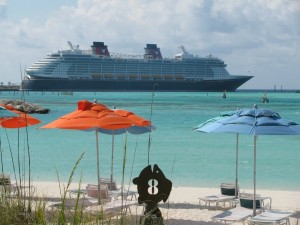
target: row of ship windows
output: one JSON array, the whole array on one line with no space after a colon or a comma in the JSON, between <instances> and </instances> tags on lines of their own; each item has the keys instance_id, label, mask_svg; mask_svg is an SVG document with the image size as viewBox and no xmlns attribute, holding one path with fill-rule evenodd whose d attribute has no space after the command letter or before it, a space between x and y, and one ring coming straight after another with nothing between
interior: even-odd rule
<instances>
[{"instance_id":1,"label":"row of ship windows","mask_svg":"<svg viewBox=\"0 0 300 225\"><path fill-rule=\"evenodd\" d=\"M116 67L111 67L113 68L106 67L102 67L90 69L87 67L83 67L73 66L69 68L67 67L49 67L44 70L47 71L54 71L54 70L63 72L69 70L70 72L70 70L74 72L79 71L77 72L97 71L108 72L112 71L117 72L122 72L126 71L128 73L149 72L154 73L172 73L178 71L184 71L192 73L203 72L210 70L210 68L183 68L185 67L177 68L153 68L149 67L145 68L132 68L126 67L128 68ZM226 70L222 69L216 71L221 74L226 72Z\"/></svg>"},{"instance_id":2,"label":"row of ship windows","mask_svg":"<svg viewBox=\"0 0 300 225\"><path fill-rule=\"evenodd\" d=\"M137 71L133 70L132 71L128 70L127 71L121 70L102 70L98 71L94 70L90 71L86 70L75 70L69 69L67 72L69 74L80 74L99 73L105 73L124 74L205 74L212 73L212 71L210 70L166 70L161 71L149 70L141 70ZM54 72L58 73L65 74L66 72L65 70L59 71L61 70L57 70ZM53 71L47 71L51 73Z\"/></svg>"},{"instance_id":3,"label":"row of ship windows","mask_svg":"<svg viewBox=\"0 0 300 225\"><path fill-rule=\"evenodd\" d=\"M167 71L156 73L152 71L147 71L131 72L127 71L127 73L124 73L124 71L114 71L113 74L136 74L140 75L145 74L152 74L163 75L167 74L182 75L180 74L192 75L196 76L200 74L205 75L221 77L228 76L228 74L226 73L214 73L210 70L206 70L208 71L176 71L170 72L172 71ZM75 71L69 70L67 73L68 75L73 74L88 74L92 73L94 72L81 71ZM66 72L64 71L55 71L55 74L60 75L66 75ZM53 74L53 71L45 71L45 74L49 74L49 75ZM101 71L100 73L104 74L106 73L110 73L113 71ZM99 73L98 71L96 72L93 73Z\"/></svg>"},{"instance_id":4,"label":"row of ship windows","mask_svg":"<svg viewBox=\"0 0 300 225\"><path fill-rule=\"evenodd\" d=\"M203 65L195 65L192 67L187 67L184 65L162 65L159 67L154 67L147 65L137 65L139 66L133 65L101 65L101 64L98 66L94 66L89 68L93 68L95 70L108 69L114 69L114 68L122 70L135 70L135 71L143 69L149 69L158 71L161 70L179 70L186 69L199 70L204 69L210 67ZM47 67L50 68L60 67L64 68L75 67L79 69L88 69L89 67L87 64L71 64L73 65L66 64L62 64L56 63L58 64L53 64ZM32 68L41 68L44 66L42 65L38 65L38 64L31 67ZM223 66L219 69L224 70Z\"/></svg>"},{"instance_id":5,"label":"row of ship windows","mask_svg":"<svg viewBox=\"0 0 300 225\"><path fill-rule=\"evenodd\" d=\"M193 74L211 74L213 73L210 68L205 67L199 68L193 67L195 68L186 68L182 67L176 68L177 67L165 68L161 67L161 68L142 67L138 68L122 67L118 66L112 67L102 67L94 68L93 70L89 70L87 66L81 67L74 64L72 66L62 65L55 67L49 67L44 70L46 74L51 74L54 70L56 74L64 74L68 71L68 74L79 74L92 73L92 71L103 73L110 73L112 72L116 74L124 74L124 70L126 74ZM215 76L227 76L228 72L223 68L217 67L213 67L213 69ZM30 68L34 70L34 66ZM36 69L40 69L37 66Z\"/></svg>"},{"instance_id":6,"label":"row of ship windows","mask_svg":"<svg viewBox=\"0 0 300 225\"><path fill-rule=\"evenodd\" d=\"M211 77L213 76L202 76L185 78L188 76L180 75L165 75L161 76L155 75L138 75L132 74L128 75L122 74L115 75L117 74L93 74L90 76L85 76L69 75L68 78L71 79L96 79L116 79L143 80L180 80L187 79L191 80L207 78Z\"/></svg>"},{"instance_id":7,"label":"row of ship windows","mask_svg":"<svg viewBox=\"0 0 300 225\"><path fill-rule=\"evenodd\" d=\"M180 75L189 76L213 76L214 74L210 72L206 73L200 73L196 74L192 73L173 73L172 76ZM87 73L69 72L67 74L63 73L54 73L58 76L73 75L85 75L89 76L91 74ZM144 73L139 73L134 75L138 76L149 75L162 76L170 74L168 73L162 74ZM116 76L120 76L118 75L124 76L122 75L127 76L131 75L131 73L123 74L125 73L112 73ZM45 72L45 74L49 75L53 75L53 73L49 72ZM105 74L104 72L103 74Z\"/></svg>"},{"instance_id":8,"label":"row of ship windows","mask_svg":"<svg viewBox=\"0 0 300 225\"><path fill-rule=\"evenodd\" d=\"M226 66L223 61L215 60L200 59L194 60L188 60L184 61L178 60L138 60L113 59L109 60L109 59L102 60L90 58L85 60L81 58L64 58L62 63L83 64L93 64L95 65L104 63L106 65L116 65L114 64L123 65L131 65L136 66L137 64L140 65L164 65L164 64L168 66L170 64L177 65L179 64L184 65L188 65L190 66L191 64L195 65L200 64L210 66L219 66L223 67ZM43 59L36 63L41 63L45 64L58 62L59 63L61 59L53 58L54 59L46 58L48 59Z\"/></svg>"}]
</instances>

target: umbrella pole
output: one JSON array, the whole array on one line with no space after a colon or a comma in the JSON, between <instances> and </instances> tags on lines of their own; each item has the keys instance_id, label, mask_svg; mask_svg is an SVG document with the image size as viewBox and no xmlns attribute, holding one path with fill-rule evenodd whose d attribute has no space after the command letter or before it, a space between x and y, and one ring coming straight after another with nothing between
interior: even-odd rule
<instances>
[{"instance_id":1,"label":"umbrella pole","mask_svg":"<svg viewBox=\"0 0 300 225\"><path fill-rule=\"evenodd\" d=\"M110 190L112 190L113 176L113 168L114 154L114 132L115 132L113 129L112 142L112 152L111 165L111 169L110 184Z\"/></svg>"},{"instance_id":2,"label":"umbrella pole","mask_svg":"<svg viewBox=\"0 0 300 225\"><path fill-rule=\"evenodd\" d=\"M253 180L254 188L254 194L253 199L254 197L253 204L253 216L256 216L256 138L257 138L255 134L254 137L254 167L253 178L254 182Z\"/></svg>"},{"instance_id":3,"label":"umbrella pole","mask_svg":"<svg viewBox=\"0 0 300 225\"><path fill-rule=\"evenodd\" d=\"M239 135L237 132L236 137L236 172L235 187L235 198L239 197L238 196L238 156L239 140Z\"/></svg>"},{"instance_id":4,"label":"umbrella pole","mask_svg":"<svg viewBox=\"0 0 300 225\"><path fill-rule=\"evenodd\" d=\"M97 174L98 186L97 184L98 190L98 204L100 205L101 200L100 195L100 173L99 158L99 153L98 138L98 131L99 130L95 129L96 133L96 147L97 163Z\"/></svg>"}]
</instances>

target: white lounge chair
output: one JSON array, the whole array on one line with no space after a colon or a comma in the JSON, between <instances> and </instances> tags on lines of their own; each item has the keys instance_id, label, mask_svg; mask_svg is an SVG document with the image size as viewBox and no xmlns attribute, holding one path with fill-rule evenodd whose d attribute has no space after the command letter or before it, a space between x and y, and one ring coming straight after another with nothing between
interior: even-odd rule
<instances>
[{"instance_id":1,"label":"white lounge chair","mask_svg":"<svg viewBox=\"0 0 300 225\"><path fill-rule=\"evenodd\" d=\"M216 222L225 222L223 223L232 222L243 222L252 215L253 210L251 209L241 207L237 207L223 212L219 214L212 217L212 220Z\"/></svg>"},{"instance_id":2,"label":"white lounge chair","mask_svg":"<svg viewBox=\"0 0 300 225\"><path fill-rule=\"evenodd\" d=\"M240 193L239 200L239 206L230 210L225 211L217 215L212 217L213 222L214 221L223 222L227 223L228 222L245 222L245 220L252 216L253 212L253 194L245 193ZM264 211L266 208L270 209L271 207L271 198L269 197L261 197L260 195L256 195L256 211L260 213Z\"/></svg>"},{"instance_id":3,"label":"white lounge chair","mask_svg":"<svg viewBox=\"0 0 300 225\"><path fill-rule=\"evenodd\" d=\"M101 212L107 215L107 214L111 214L117 217L119 212L127 212L127 210L131 211L130 206L137 204L137 201L128 200L126 197L122 199L123 198L119 199L118 197L119 192L117 191L108 191L107 185L101 185L100 193L101 199L101 203L100 205L96 204L98 203L98 186L96 185L87 185L87 193L88 197L80 200L89 200L86 203L87 206L92 206L92 209L86 208L89 212L94 211ZM123 194L126 195L125 191ZM115 193L110 193L113 192Z\"/></svg>"},{"instance_id":4,"label":"white lounge chair","mask_svg":"<svg viewBox=\"0 0 300 225\"><path fill-rule=\"evenodd\" d=\"M295 212L286 212L274 210L267 210L264 212L254 217L250 218L249 223L252 224L288 224L286 225L290 224L289 219Z\"/></svg>"},{"instance_id":5,"label":"white lounge chair","mask_svg":"<svg viewBox=\"0 0 300 225\"><path fill-rule=\"evenodd\" d=\"M219 204L222 203L224 207L226 203L229 203L230 207L234 206L236 204L235 197L236 187L235 189L235 184L223 183L222 182L220 186L221 194L213 195L211 195L199 198L199 204L200 206L204 205L209 207L210 209L211 205L211 204L215 204L216 207L219 207Z\"/></svg>"},{"instance_id":6,"label":"white lounge chair","mask_svg":"<svg viewBox=\"0 0 300 225\"><path fill-rule=\"evenodd\" d=\"M108 187L109 186L100 184L100 197L101 201L99 206L98 201L98 185L91 184L87 184L86 189L81 199L82 190L77 191L77 193L73 192L76 194L76 198L71 198L65 199L64 206L68 208L73 208L77 205L86 209L89 211L93 211L102 212L106 214L112 214L117 215L118 212L129 209L130 211L130 206L137 203L137 201L132 201L125 199L121 200L117 199L112 199L109 194ZM63 203L60 198L56 203L49 205L49 207L54 208L61 207ZM79 193L79 198L77 198Z\"/></svg>"}]
</instances>

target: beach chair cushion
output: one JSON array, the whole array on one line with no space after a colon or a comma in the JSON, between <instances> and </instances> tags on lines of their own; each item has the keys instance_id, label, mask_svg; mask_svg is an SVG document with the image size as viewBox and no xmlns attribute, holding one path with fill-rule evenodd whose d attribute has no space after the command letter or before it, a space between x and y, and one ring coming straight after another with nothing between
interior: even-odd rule
<instances>
[{"instance_id":1,"label":"beach chair cushion","mask_svg":"<svg viewBox=\"0 0 300 225\"><path fill-rule=\"evenodd\" d=\"M221 193L222 195L235 196L236 188L235 189L235 184L225 183L221 183L220 187L221 189Z\"/></svg>"},{"instance_id":2,"label":"beach chair cushion","mask_svg":"<svg viewBox=\"0 0 300 225\"><path fill-rule=\"evenodd\" d=\"M87 184L86 188L87 192L87 195L90 197L94 198L98 198L98 185L91 184ZM108 200L109 199L108 190L108 186L106 185L100 185L100 199L104 200Z\"/></svg>"},{"instance_id":3,"label":"beach chair cushion","mask_svg":"<svg viewBox=\"0 0 300 225\"><path fill-rule=\"evenodd\" d=\"M240 199L240 206L245 208L252 209L253 209L253 199ZM259 200L254 201L256 202L256 209L260 209L261 207L261 201Z\"/></svg>"},{"instance_id":4,"label":"beach chair cushion","mask_svg":"<svg viewBox=\"0 0 300 225\"><path fill-rule=\"evenodd\" d=\"M252 209L253 209L254 195L249 193L241 193L239 197L240 202L240 206L245 208ZM262 200L261 196L257 194L256 197L255 203L256 205L256 209L261 209L262 205Z\"/></svg>"}]
</instances>

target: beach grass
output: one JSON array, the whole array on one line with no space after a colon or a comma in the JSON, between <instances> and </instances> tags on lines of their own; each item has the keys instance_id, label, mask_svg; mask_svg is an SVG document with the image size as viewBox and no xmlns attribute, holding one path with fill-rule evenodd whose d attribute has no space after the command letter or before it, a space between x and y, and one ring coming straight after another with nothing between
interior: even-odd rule
<instances>
[{"instance_id":1,"label":"beach grass","mask_svg":"<svg viewBox=\"0 0 300 225\"><path fill-rule=\"evenodd\" d=\"M74 200L75 202L71 207L67 206L68 197L67 194L73 180L77 168L85 153L82 153L74 165L72 169L66 185L61 184L58 172L57 173L58 183L60 191L60 198L55 200L59 204L54 204L47 206L50 200L46 197L37 196L33 191L19 191L24 189L20 186L14 186L14 192L5 188L1 191L0 206L0 224L7 224L11 225L16 224L21 225L30 224L49 225L47 224L70 225L98 224L105 225L114 225L121 224L119 225L133 224L133 220L136 220L137 215L133 215L128 212L121 212L117 215L104 212L103 207L98 207L100 210L87 211L80 202L80 196L79 191L81 188L81 176L78 186L78 193Z\"/></svg>"}]
</instances>

